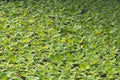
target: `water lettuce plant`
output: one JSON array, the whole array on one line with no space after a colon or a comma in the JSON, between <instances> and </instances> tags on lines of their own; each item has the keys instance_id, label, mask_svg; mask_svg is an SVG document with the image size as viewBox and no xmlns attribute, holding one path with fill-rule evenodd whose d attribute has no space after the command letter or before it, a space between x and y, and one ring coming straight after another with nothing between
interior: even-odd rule
<instances>
[{"instance_id":1,"label":"water lettuce plant","mask_svg":"<svg viewBox=\"0 0 120 80\"><path fill-rule=\"evenodd\" d=\"M116 0L27 0L27 7L25 7L23 1L11 1L7 3L4 1L0 1L0 80L119 80L120 78L120 20L120 2Z\"/></svg>"}]
</instances>

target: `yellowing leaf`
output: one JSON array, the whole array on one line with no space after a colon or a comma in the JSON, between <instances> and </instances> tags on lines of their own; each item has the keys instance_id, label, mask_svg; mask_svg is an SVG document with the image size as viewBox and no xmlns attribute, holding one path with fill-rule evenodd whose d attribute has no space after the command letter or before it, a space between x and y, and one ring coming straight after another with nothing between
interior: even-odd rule
<instances>
[{"instance_id":1,"label":"yellowing leaf","mask_svg":"<svg viewBox=\"0 0 120 80\"><path fill-rule=\"evenodd\" d=\"M24 38L23 41L25 43L29 42L30 40L30 38Z\"/></svg>"}]
</instances>

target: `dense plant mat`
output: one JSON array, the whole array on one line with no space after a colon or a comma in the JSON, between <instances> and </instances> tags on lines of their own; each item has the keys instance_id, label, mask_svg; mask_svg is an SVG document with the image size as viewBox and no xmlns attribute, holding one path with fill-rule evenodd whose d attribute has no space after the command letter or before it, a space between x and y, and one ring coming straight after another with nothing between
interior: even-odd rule
<instances>
[{"instance_id":1,"label":"dense plant mat","mask_svg":"<svg viewBox=\"0 0 120 80\"><path fill-rule=\"evenodd\" d=\"M28 0L26 8L23 1L16 1L12 1L8 2L2 1L0 3L0 80L120 80L120 2L116 0Z\"/></svg>"}]
</instances>

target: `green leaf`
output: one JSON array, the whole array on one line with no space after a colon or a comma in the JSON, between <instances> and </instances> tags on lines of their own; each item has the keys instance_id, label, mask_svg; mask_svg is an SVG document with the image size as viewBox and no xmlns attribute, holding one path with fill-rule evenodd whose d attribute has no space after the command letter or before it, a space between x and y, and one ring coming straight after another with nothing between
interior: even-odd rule
<instances>
[{"instance_id":1,"label":"green leaf","mask_svg":"<svg viewBox=\"0 0 120 80\"><path fill-rule=\"evenodd\" d=\"M15 55L13 54L9 56L9 60L14 63L17 61L15 60L17 60Z\"/></svg>"},{"instance_id":2,"label":"green leaf","mask_svg":"<svg viewBox=\"0 0 120 80\"><path fill-rule=\"evenodd\" d=\"M8 77L6 73L4 73L1 75L2 79L3 80L8 80Z\"/></svg>"},{"instance_id":3,"label":"green leaf","mask_svg":"<svg viewBox=\"0 0 120 80\"><path fill-rule=\"evenodd\" d=\"M39 77L32 76L28 76L27 75L26 80L40 80Z\"/></svg>"}]
</instances>

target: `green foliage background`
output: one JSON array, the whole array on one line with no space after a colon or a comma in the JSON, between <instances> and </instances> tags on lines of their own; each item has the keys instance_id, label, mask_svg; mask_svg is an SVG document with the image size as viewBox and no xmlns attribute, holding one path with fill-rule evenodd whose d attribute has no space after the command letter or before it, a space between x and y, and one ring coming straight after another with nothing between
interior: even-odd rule
<instances>
[{"instance_id":1,"label":"green foliage background","mask_svg":"<svg viewBox=\"0 0 120 80\"><path fill-rule=\"evenodd\" d=\"M120 62L119 64L120 58L120 2L116 0L28 0L26 8L22 1L18 1L5 3L5 1L0 1L0 80L119 80L120 78Z\"/></svg>"}]
</instances>

